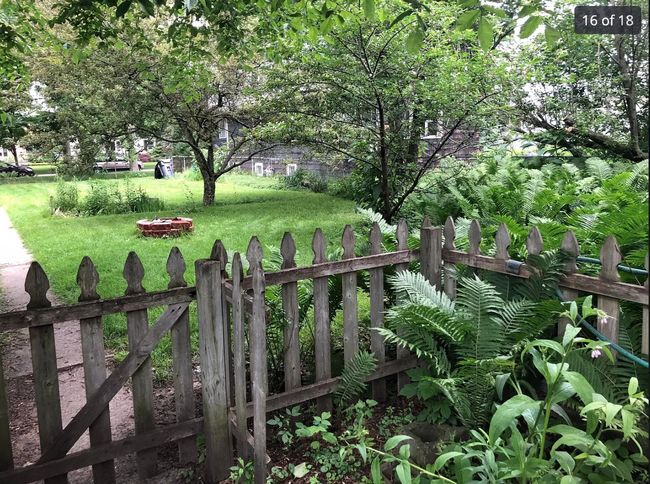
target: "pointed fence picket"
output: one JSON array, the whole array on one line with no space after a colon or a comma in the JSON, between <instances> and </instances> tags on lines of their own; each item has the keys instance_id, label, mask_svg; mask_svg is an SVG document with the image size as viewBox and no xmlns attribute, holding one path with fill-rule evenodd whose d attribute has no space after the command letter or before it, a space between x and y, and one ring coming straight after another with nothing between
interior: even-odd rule
<instances>
[{"instance_id":1,"label":"pointed fence picket","mask_svg":"<svg viewBox=\"0 0 650 484\"><path fill-rule=\"evenodd\" d=\"M29 327L33 355L35 388L42 454L36 464L13 470L4 379L0 365L0 483L67 482L67 471L93 465L94 483L115 483L114 458L136 452L140 477L150 477L156 473L156 446L166 442L177 442L180 463L196 461L196 434L206 434L206 482L214 483L228 477L233 455L232 438L237 439L237 454L246 460L255 459L255 483L265 483L269 460L266 451L266 414L315 399L319 412L332 410L332 395L340 382L332 376L328 277L341 274L343 283L344 361L347 365L359 350L357 294L357 271L369 270L370 281L371 327L384 326L384 268L393 265L397 272L407 270L411 261L420 260L420 270L427 280L452 298L456 296L455 268L461 263L480 276L480 271L492 271L525 278L531 274L509 256L510 236L504 223L495 232L495 257L481 254L481 224L472 220L468 231L469 251L456 250L454 220L448 217L443 228L432 226L427 216L420 227L420 249L408 249L408 226L400 219L396 230L397 252L384 253L380 226L375 222L370 233L370 255L357 257L355 235L350 225L346 226L341 239L344 254L339 262L326 260L327 241L318 228L312 239L313 264L297 267L295 242L288 231L281 242L282 268L267 273L262 269L263 248L256 236L251 239L246 254L249 272L244 277L242 255L234 253L231 278L226 271L228 257L224 245L217 239L208 259L195 261L196 287L188 287L184 277L187 266L178 248L171 249L166 267L170 279L167 290L148 292L141 286L145 271L136 253L129 253L123 273L128 286L124 297L103 300L96 290L100 275L88 257L82 261L76 278L81 291L78 304L53 307L47 297L49 282L40 264L32 263L25 286L31 298L27 310L0 314L0 331ZM596 294L597 305L611 316L606 324L598 323L601 331L616 343L621 298L643 304L643 353L648 352L648 280L643 286L621 283L616 269L621 255L613 235L607 238L601 250L602 268L598 278L579 274L576 261L580 249L574 234L568 231L560 246L568 255L565 261L566 275L558 283L567 301L587 293ZM87 402L66 428L62 430L53 331L53 324L80 318ZM168 331L171 335L177 423L155 429L150 353ZM281 284L283 309L287 322L284 338L285 392L268 395L266 333L271 311L265 304L266 287ZM377 369L368 377L375 400L385 399L389 375L397 375L397 390L409 381L405 371L418 365L418 360L405 348L397 346L396 359L388 362L384 340L372 330L370 348L378 361ZM298 280L313 279L315 383L302 385L300 368ZM126 312L130 353L107 378L102 333L102 316ZM129 378L133 379L136 435L116 442L111 442L109 402ZM195 419L188 305L197 300L203 417ZM537 227L531 228L525 244L529 255L541 254L545 245ZM91 449L67 454L85 430L90 429ZM148 327L148 307L169 306L152 326ZM247 421L253 417L253 436L248 430ZM250 358L250 373L246 368L247 354ZM560 333L567 321L559 320ZM247 395L247 377L252 391Z\"/></svg>"},{"instance_id":2,"label":"pointed fence picket","mask_svg":"<svg viewBox=\"0 0 650 484\"><path fill-rule=\"evenodd\" d=\"M62 430L62 423L57 365L53 324L31 327L29 331L34 383L34 387L39 431L40 446L42 453L47 449ZM30 301L27 306L28 310L52 307L47 297L47 292L50 286L48 278L38 262L32 262L27 274L25 284L25 290L30 296ZM67 475L63 474L45 479L45 484L64 484L68 482Z\"/></svg>"},{"instance_id":3,"label":"pointed fence picket","mask_svg":"<svg viewBox=\"0 0 650 484\"><path fill-rule=\"evenodd\" d=\"M284 346L283 350L284 356L284 362L285 390L288 391L299 387L301 374L300 369L299 313L298 300L298 287L297 282L290 282L282 285L282 304L285 317L288 323L284 326ZM296 254L296 247L293 238L289 232L285 232L280 249L283 260L281 267L283 269L289 269L297 267L294 258Z\"/></svg>"},{"instance_id":4,"label":"pointed fence picket","mask_svg":"<svg viewBox=\"0 0 650 484\"><path fill-rule=\"evenodd\" d=\"M344 363L348 365L359 349L358 320L357 283L357 275L356 270L342 274L343 306L344 340ZM342 240L343 253L342 260L347 260L355 258L355 237L353 229L350 225L346 225L343 233Z\"/></svg>"},{"instance_id":5,"label":"pointed fence picket","mask_svg":"<svg viewBox=\"0 0 650 484\"><path fill-rule=\"evenodd\" d=\"M370 283L370 294L371 328L379 328L383 327L384 297L384 272L382 267L369 269ZM379 364L383 364L386 360L384 338L378 331L371 331L370 349ZM369 239L371 247L371 254L378 254L382 253L382 236L380 228L377 222L374 222L371 229ZM372 388L372 394L373 400L380 402L384 402L386 398L386 382L384 378L373 381Z\"/></svg>"},{"instance_id":6,"label":"pointed fence picket","mask_svg":"<svg viewBox=\"0 0 650 484\"><path fill-rule=\"evenodd\" d=\"M153 384L151 359L147 358L132 377L134 418L136 435L155 430ZM142 284L144 276L144 269L140 260L135 252L129 252L123 273L124 278L127 282L126 296L146 293ZM134 350L148 330L148 314L147 309L126 312L129 347L130 352ZM138 475L142 481L157 475L157 453L155 449L146 449L137 453L138 469Z\"/></svg>"},{"instance_id":7,"label":"pointed fence picket","mask_svg":"<svg viewBox=\"0 0 650 484\"><path fill-rule=\"evenodd\" d=\"M186 309L181 315L170 331L172 347L173 375L176 412L176 419L179 423L189 421L195 418L195 407L194 402L191 339L189 309ZM173 247L167 260L166 269L170 277L168 289L187 286L184 276L186 269L186 263L178 247ZM195 437L191 436L178 442L179 462L184 464L197 461L198 457Z\"/></svg>"},{"instance_id":8,"label":"pointed fence picket","mask_svg":"<svg viewBox=\"0 0 650 484\"><path fill-rule=\"evenodd\" d=\"M409 233L407 224L404 219L400 219L398 223L396 233L397 247L397 251L404 251L408 250L408 237ZM397 390L400 391L404 386L410 382L409 376L404 371L397 374ZM398 360L409 358L411 354L409 349L400 345L398 345L396 349L396 356ZM395 266L396 272L401 272L409 269L409 262L397 264ZM401 332L397 334L401 335Z\"/></svg>"},{"instance_id":9,"label":"pointed fence picket","mask_svg":"<svg viewBox=\"0 0 650 484\"><path fill-rule=\"evenodd\" d=\"M569 230L566 233L562 241L560 249L572 255L569 258L565 259L565 270L569 273L573 274L579 272L576 263L576 259L579 255L579 245L577 240L573 231ZM568 301L572 301L578 298L579 293L576 289L568 288L562 288L561 291L564 298ZM558 332L561 336L564 334L567 325L571 321L566 317L560 317Z\"/></svg>"},{"instance_id":10,"label":"pointed fence picket","mask_svg":"<svg viewBox=\"0 0 650 484\"><path fill-rule=\"evenodd\" d=\"M86 399L89 400L106 379L106 372L105 351L103 335L103 321L101 316L80 320L80 326ZM100 296L97 292L97 286L99 282L99 274L91 259L87 256L82 259L77 275L77 283L81 291L79 302L100 300ZM105 408L94 422L90 425L89 432L91 447L111 442L112 438L109 408ZM93 465L93 483L112 484L116 482L114 462L111 460Z\"/></svg>"},{"instance_id":11,"label":"pointed fence picket","mask_svg":"<svg viewBox=\"0 0 650 484\"><path fill-rule=\"evenodd\" d=\"M331 378L331 353L329 303L329 286L328 277L313 277L314 305L315 371L315 382L321 382ZM317 228L314 234L312 242L312 249L314 254L313 265L325 263L327 243L321 229ZM317 399L317 406L319 414L333 411L333 404L331 396L323 396Z\"/></svg>"}]
</instances>

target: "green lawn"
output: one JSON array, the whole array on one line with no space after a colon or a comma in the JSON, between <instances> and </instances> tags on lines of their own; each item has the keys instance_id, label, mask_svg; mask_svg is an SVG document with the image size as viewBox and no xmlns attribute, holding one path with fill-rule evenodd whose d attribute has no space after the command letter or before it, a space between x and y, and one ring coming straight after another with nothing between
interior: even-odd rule
<instances>
[{"instance_id":1,"label":"green lawn","mask_svg":"<svg viewBox=\"0 0 650 484\"><path fill-rule=\"evenodd\" d=\"M55 165L45 164L33 164L29 166L35 171L36 175L47 174L52 174L56 173L56 169Z\"/></svg>"},{"instance_id":2,"label":"green lawn","mask_svg":"<svg viewBox=\"0 0 650 484\"><path fill-rule=\"evenodd\" d=\"M188 264L186 278L189 284L194 284L194 260L208 257L215 239L220 238L228 249L245 253L250 237L256 234L264 247L271 245L279 247L285 230L292 233L298 250L297 261L300 265L310 264L313 257L311 242L314 230L320 226L330 243L339 244L344 227L348 223L360 225L362 218L354 213L354 203L326 195L269 189L277 182L269 179L252 179L245 175L235 175L218 184L215 207L201 206L202 183L179 180L156 180L149 178L134 178L130 183L143 186L149 195L164 200L166 204L165 212L99 216L89 218L50 216L48 198L55 193L56 184L0 185L0 205L5 208L28 248L49 276L52 289L63 302L76 302L79 293L76 283L76 272L83 256L88 255L96 265L100 276L99 293L103 298L123 295L126 285L122 275L123 265L130 250L139 255L146 272L143 284L148 291L167 289L168 279L165 266L170 249L179 246ZM139 236L135 224L138 219L182 215L192 217L196 228L193 234L175 239L152 239ZM126 323L123 315L105 317L105 335L108 347L115 352L126 349ZM169 375L170 342L168 336L153 354L157 379L166 379ZM162 312L162 307L150 311L151 321ZM192 314L193 338L197 338L194 308ZM87 189L89 182L78 182L81 190Z\"/></svg>"}]
</instances>

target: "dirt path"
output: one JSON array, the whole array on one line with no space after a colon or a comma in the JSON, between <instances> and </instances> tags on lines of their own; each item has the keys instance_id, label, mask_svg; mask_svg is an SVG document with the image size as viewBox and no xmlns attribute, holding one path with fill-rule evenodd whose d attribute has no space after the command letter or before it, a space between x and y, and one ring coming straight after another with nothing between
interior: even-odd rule
<instances>
[{"instance_id":1,"label":"dirt path","mask_svg":"<svg viewBox=\"0 0 650 484\"><path fill-rule=\"evenodd\" d=\"M32 370L28 329L12 332L2 350L2 355L9 402L10 420L15 466L20 467L37 460L39 456L38 433L32 379ZM63 426L65 427L86 401L80 339L79 320L55 325L55 340L59 377ZM32 258L25 248L4 209L0 207L0 279L5 311L24 310L30 297L24 290L24 282ZM117 440L134 433L133 408L130 389L124 386L110 404L110 411L113 439ZM137 482L134 456L130 456L116 461L119 482ZM92 482L90 467L69 473L70 484ZM89 447L89 439L87 431L74 446L72 452ZM51 292L48 296L54 305L59 304Z\"/></svg>"}]
</instances>

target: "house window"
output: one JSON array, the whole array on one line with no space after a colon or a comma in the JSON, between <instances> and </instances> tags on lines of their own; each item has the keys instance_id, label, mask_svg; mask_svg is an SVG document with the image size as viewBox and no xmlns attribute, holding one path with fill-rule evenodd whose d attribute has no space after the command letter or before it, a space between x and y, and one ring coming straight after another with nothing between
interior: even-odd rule
<instances>
[{"instance_id":1,"label":"house window","mask_svg":"<svg viewBox=\"0 0 650 484\"><path fill-rule=\"evenodd\" d=\"M119 140L116 140L114 143L114 151L119 152L121 149L121 144Z\"/></svg>"},{"instance_id":2,"label":"house window","mask_svg":"<svg viewBox=\"0 0 650 484\"><path fill-rule=\"evenodd\" d=\"M8 150L5 148L1 148L0 151L2 155L2 157L8 157L9 155Z\"/></svg>"},{"instance_id":3,"label":"house window","mask_svg":"<svg viewBox=\"0 0 650 484\"><path fill-rule=\"evenodd\" d=\"M224 120L219 123L219 138L222 139L227 139L229 134L228 127L228 120Z\"/></svg>"},{"instance_id":4,"label":"house window","mask_svg":"<svg viewBox=\"0 0 650 484\"><path fill-rule=\"evenodd\" d=\"M259 176L263 176L264 172L264 167L263 163L259 162L254 164L254 170L255 174Z\"/></svg>"},{"instance_id":5,"label":"house window","mask_svg":"<svg viewBox=\"0 0 650 484\"><path fill-rule=\"evenodd\" d=\"M289 176L296 172L297 168L297 164L293 163L286 165L286 175Z\"/></svg>"},{"instance_id":6,"label":"house window","mask_svg":"<svg viewBox=\"0 0 650 484\"><path fill-rule=\"evenodd\" d=\"M440 136L439 129L439 125L436 121L430 120L426 120L424 130L424 138L439 138Z\"/></svg>"},{"instance_id":7,"label":"house window","mask_svg":"<svg viewBox=\"0 0 650 484\"><path fill-rule=\"evenodd\" d=\"M149 151L153 149L155 146L155 140L149 140L149 139L144 141L144 149L145 151Z\"/></svg>"}]
</instances>

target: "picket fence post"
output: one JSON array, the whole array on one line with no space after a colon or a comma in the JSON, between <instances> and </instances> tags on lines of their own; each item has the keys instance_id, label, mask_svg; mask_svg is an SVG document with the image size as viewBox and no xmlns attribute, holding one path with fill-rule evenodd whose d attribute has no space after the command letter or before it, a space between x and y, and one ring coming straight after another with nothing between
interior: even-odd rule
<instances>
[{"instance_id":1,"label":"picket fence post","mask_svg":"<svg viewBox=\"0 0 650 484\"><path fill-rule=\"evenodd\" d=\"M229 477L232 458L232 450L229 417L228 384L226 358L227 350L224 339L224 328L225 324L222 307L225 299L222 292L221 267L219 260L203 259L195 262L200 359L206 453L206 466L207 482L214 484Z\"/></svg>"}]
</instances>

